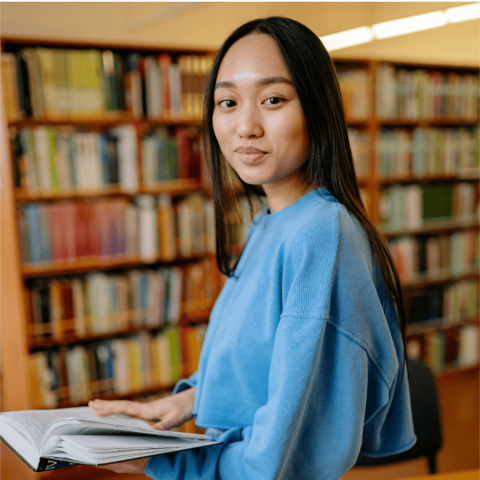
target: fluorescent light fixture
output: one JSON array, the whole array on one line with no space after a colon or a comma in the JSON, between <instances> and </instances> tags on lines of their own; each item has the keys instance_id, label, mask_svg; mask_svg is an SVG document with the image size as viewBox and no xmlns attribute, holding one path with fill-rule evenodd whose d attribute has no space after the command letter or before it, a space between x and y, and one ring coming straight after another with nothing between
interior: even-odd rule
<instances>
[{"instance_id":1,"label":"fluorescent light fixture","mask_svg":"<svg viewBox=\"0 0 480 480\"><path fill-rule=\"evenodd\" d=\"M448 22L454 23L459 22L471 20L478 18L480 18L480 3L474 3L476 4L464 5L466 6L455 7L445 10L445 12Z\"/></svg>"},{"instance_id":2,"label":"fluorescent light fixture","mask_svg":"<svg viewBox=\"0 0 480 480\"><path fill-rule=\"evenodd\" d=\"M331 51L352 46L369 42L373 40L374 36L371 28L365 26L358 28L320 37L321 40L327 50Z\"/></svg>"},{"instance_id":3,"label":"fluorescent light fixture","mask_svg":"<svg viewBox=\"0 0 480 480\"><path fill-rule=\"evenodd\" d=\"M444 11L437 11L425 14L400 19L376 24L371 27L366 26L321 37L320 38L328 51L330 51L370 42L375 39L382 39L439 27L446 25L448 23L453 23L477 19L480 18L480 2L468 5L450 8Z\"/></svg>"},{"instance_id":4,"label":"fluorescent light fixture","mask_svg":"<svg viewBox=\"0 0 480 480\"><path fill-rule=\"evenodd\" d=\"M372 27L376 38L381 39L406 34L442 26L447 24L447 19L445 13L441 11L429 13L400 19L376 24Z\"/></svg>"}]
</instances>

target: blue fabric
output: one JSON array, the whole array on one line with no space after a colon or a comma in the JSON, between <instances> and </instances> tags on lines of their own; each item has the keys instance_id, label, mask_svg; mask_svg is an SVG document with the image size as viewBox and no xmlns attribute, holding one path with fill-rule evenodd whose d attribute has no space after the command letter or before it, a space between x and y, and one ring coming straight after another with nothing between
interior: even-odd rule
<instances>
[{"instance_id":1,"label":"blue fabric","mask_svg":"<svg viewBox=\"0 0 480 480\"><path fill-rule=\"evenodd\" d=\"M385 292L381 274L372 257L368 241L360 224L323 188L307 194L293 204L271 215L265 210L258 215L250 228L246 245L234 276L228 280L213 309L201 356L198 372L191 378L178 384L176 391L197 386L194 413L198 426L227 430L220 436L221 445L154 457L147 463L146 474L157 479L190 479L267 480L271 479L336 480L353 466L359 454L378 456L398 453L411 447L415 443L410 407L407 373L402 376L403 348L394 305Z\"/></svg>"}]
</instances>

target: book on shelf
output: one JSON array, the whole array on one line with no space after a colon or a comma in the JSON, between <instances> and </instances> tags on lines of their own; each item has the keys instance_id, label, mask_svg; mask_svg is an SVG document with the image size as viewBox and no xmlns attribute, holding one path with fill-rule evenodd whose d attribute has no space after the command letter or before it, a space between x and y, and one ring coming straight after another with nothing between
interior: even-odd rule
<instances>
[{"instance_id":1,"label":"book on shelf","mask_svg":"<svg viewBox=\"0 0 480 480\"><path fill-rule=\"evenodd\" d=\"M420 275L432 279L472 273L479 269L479 235L477 230L464 230L448 234L444 234L418 237L410 236L397 237L388 242L401 279L407 281L414 279Z\"/></svg>"},{"instance_id":2,"label":"book on shelf","mask_svg":"<svg viewBox=\"0 0 480 480\"><path fill-rule=\"evenodd\" d=\"M68 277L54 277L48 280L43 278L30 281L28 287L32 320L29 329L29 335L40 345L43 338L57 340L61 339L72 340L80 339L87 335L103 334L127 330L131 327L140 327L159 328L166 325L178 323L181 317L192 318L199 314L204 315L212 306L220 288L220 280L212 257L181 267L149 269L135 269L120 273L94 272L82 276Z\"/></svg>"},{"instance_id":3,"label":"book on shelf","mask_svg":"<svg viewBox=\"0 0 480 480\"><path fill-rule=\"evenodd\" d=\"M121 415L113 415L106 417L99 417L89 407L49 410L31 410L11 412L5 412L0 415L1 427L0 435L4 443L14 452L35 472L47 471L79 464L97 466L126 461L194 448L205 447L220 443L211 439L208 435L155 430L145 421Z\"/></svg>"},{"instance_id":4,"label":"book on shelf","mask_svg":"<svg viewBox=\"0 0 480 480\"><path fill-rule=\"evenodd\" d=\"M369 160L369 146L370 142L368 133L352 128L348 128L348 134L356 175L358 179L365 179L368 177L368 173L370 169Z\"/></svg>"},{"instance_id":5,"label":"book on shelf","mask_svg":"<svg viewBox=\"0 0 480 480\"><path fill-rule=\"evenodd\" d=\"M444 73L434 69L409 68L383 63L378 66L376 90L376 102L377 116L382 119L408 119L412 120L425 119L453 118L478 119L479 111L479 75L472 72L458 73L454 72Z\"/></svg>"},{"instance_id":6,"label":"book on shelf","mask_svg":"<svg viewBox=\"0 0 480 480\"><path fill-rule=\"evenodd\" d=\"M383 220L383 227L390 229L418 228L430 225L440 221L451 221L474 222L479 209L478 186L472 182L460 181L454 183L399 185L386 188L382 193L380 209Z\"/></svg>"},{"instance_id":7,"label":"book on shelf","mask_svg":"<svg viewBox=\"0 0 480 480\"><path fill-rule=\"evenodd\" d=\"M478 364L478 352L479 334L477 326L473 325L468 325L460 330L459 335L459 346L458 361L459 365L464 366L473 366Z\"/></svg>"},{"instance_id":8,"label":"book on shelf","mask_svg":"<svg viewBox=\"0 0 480 480\"><path fill-rule=\"evenodd\" d=\"M63 262L88 257L96 257L131 258L137 256L145 263L174 260L177 256L188 257L202 255L214 251L213 201L199 194L191 193L173 202L170 196L139 195L130 199L117 197L106 199L98 198L80 202L64 200L60 202L45 203L35 202L17 204L18 220L18 227L21 239L22 263L34 264L44 262Z\"/></svg>"},{"instance_id":9,"label":"book on shelf","mask_svg":"<svg viewBox=\"0 0 480 480\"><path fill-rule=\"evenodd\" d=\"M444 285L432 285L427 287L417 288L406 292L405 309L409 325L414 325L418 324L425 325L441 322L442 326L456 325L460 324L463 319L468 321L475 318L478 314L478 300L477 296L478 288L478 280L463 280L452 284Z\"/></svg>"},{"instance_id":10,"label":"book on shelf","mask_svg":"<svg viewBox=\"0 0 480 480\"><path fill-rule=\"evenodd\" d=\"M461 127L439 128L430 128L418 127L413 129L395 128L383 128L378 132L376 141L377 169L382 178L396 177L405 178L411 177L419 179L425 176L440 176L457 175L478 178L479 158L479 145L480 127L471 128Z\"/></svg>"},{"instance_id":11,"label":"book on shelf","mask_svg":"<svg viewBox=\"0 0 480 480\"><path fill-rule=\"evenodd\" d=\"M11 53L1 53L1 73L2 93L3 107L7 121L13 121L21 119L25 114L25 108L20 105L20 97L19 86L17 80L17 63L15 55Z\"/></svg>"},{"instance_id":12,"label":"book on shelf","mask_svg":"<svg viewBox=\"0 0 480 480\"><path fill-rule=\"evenodd\" d=\"M25 47L14 53L2 53L2 71L4 96L9 98L8 119L14 121L26 115L35 119L84 118L95 118L126 113L134 118L158 119L164 117L183 115L189 117L201 117L205 83L213 61L212 57L204 54L188 55L172 55L165 52L156 56L144 55L134 51L124 54L110 50L33 47Z\"/></svg>"},{"instance_id":13,"label":"book on shelf","mask_svg":"<svg viewBox=\"0 0 480 480\"><path fill-rule=\"evenodd\" d=\"M42 126L20 128L14 139L15 186L23 192L32 195L39 194L66 193L108 190L112 185L126 192L137 192L139 183L137 140L135 128L130 125L123 125L101 132L80 132L71 127L50 127ZM180 179L200 179L200 167L201 161L200 148L201 136L196 128L178 128L172 134L164 126L155 129L141 140L142 160L142 184L147 187L159 186L162 182Z\"/></svg>"},{"instance_id":14,"label":"book on shelf","mask_svg":"<svg viewBox=\"0 0 480 480\"><path fill-rule=\"evenodd\" d=\"M190 375L197 371L201 351L207 328L207 324L198 324L200 325L191 326L184 328L185 348L184 359L186 371Z\"/></svg>"},{"instance_id":15,"label":"book on shelf","mask_svg":"<svg viewBox=\"0 0 480 480\"><path fill-rule=\"evenodd\" d=\"M435 372L440 373L448 368L467 368L478 365L479 360L478 339L478 325L471 324L459 327L442 329L430 329L424 333L411 336L407 339L407 349L409 358L420 359L434 370Z\"/></svg>"},{"instance_id":16,"label":"book on shelf","mask_svg":"<svg viewBox=\"0 0 480 480\"><path fill-rule=\"evenodd\" d=\"M355 68L342 68L340 65L337 69L337 74L342 96L345 113L348 120L366 120L370 114L369 72L365 69Z\"/></svg>"},{"instance_id":17,"label":"book on shelf","mask_svg":"<svg viewBox=\"0 0 480 480\"><path fill-rule=\"evenodd\" d=\"M443 293L443 315L447 320L447 324L458 324L464 319L475 319L478 315L478 282L471 280L462 280L462 281L449 285L445 286Z\"/></svg>"},{"instance_id":18,"label":"book on shelf","mask_svg":"<svg viewBox=\"0 0 480 480\"><path fill-rule=\"evenodd\" d=\"M39 350L29 355L29 367L32 389L32 403L36 408L53 408L64 402L78 404L100 395L125 395L151 389L168 388L181 377L181 366L183 362L178 327L168 326L155 333L143 331L133 335L102 340L96 340L81 344L65 345Z\"/></svg>"}]
</instances>

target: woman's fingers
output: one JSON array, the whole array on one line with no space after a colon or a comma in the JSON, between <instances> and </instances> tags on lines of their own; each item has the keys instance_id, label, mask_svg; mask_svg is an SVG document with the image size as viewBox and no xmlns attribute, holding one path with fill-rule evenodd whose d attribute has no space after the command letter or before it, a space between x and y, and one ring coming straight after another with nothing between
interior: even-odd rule
<instances>
[{"instance_id":1,"label":"woman's fingers","mask_svg":"<svg viewBox=\"0 0 480 480\"><path fill-rule=\"evenodd\" d=\"M151 410L147 404L125 400L115 400L111 401L107 400L96 399L89 402L89 407L93 409L99 416L105 416L115 414L125 414L141 418L150 419L151 417Z\"/></svg>"},{"instance_id":2,"label":"woman's fingers","mask_svg":"<svg viewBox=\"0 0 480 480\"><path fill-rule=\"evenodd\" d=\"M166 397L150 402L144 403L126 400L107 400L97 399L89 402L89 407L93 409L99 416L105 416L115 414L124 414L158 422L152 427L158 430L164 430L181 425L192 417L192 413L194 402L196 389L192 388L175 395Z\"/></svg>"}]
</instances>

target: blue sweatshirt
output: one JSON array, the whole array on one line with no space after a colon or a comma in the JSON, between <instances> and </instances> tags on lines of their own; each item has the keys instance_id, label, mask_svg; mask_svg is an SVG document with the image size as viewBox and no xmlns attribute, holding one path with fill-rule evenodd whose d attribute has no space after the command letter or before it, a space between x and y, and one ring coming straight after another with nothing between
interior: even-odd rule
<instances>
[{"instance_id":1,"label":"blue sweatshirt","mask_svg":"<svg viewBox=\"0 0 480 480\"><path fill-rule=\"evenodd\" d=\"M362 227L324 187L307 194L291 205L273 214L263 211L255 218L250 228L245 248L233 277L227 281L213 309L197 373L177 385L176 392L196 385L194 413L198 426L224 430L220 445L153 457L148 462L145 473L154 479L297 480L336 480L354 465L359 453L371 456L389 455L409 449L415 443L410 408L407 374L402 375L403 347L395 309L391 297L386 295L383 280Z\"/></svg>"}]
</instances>

